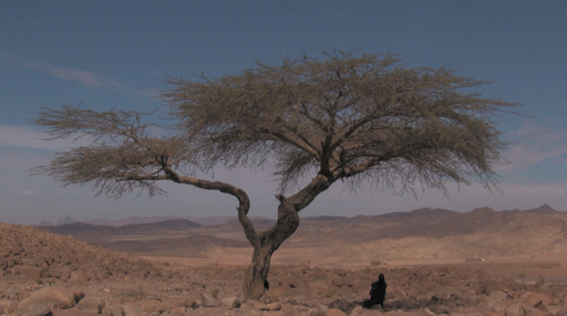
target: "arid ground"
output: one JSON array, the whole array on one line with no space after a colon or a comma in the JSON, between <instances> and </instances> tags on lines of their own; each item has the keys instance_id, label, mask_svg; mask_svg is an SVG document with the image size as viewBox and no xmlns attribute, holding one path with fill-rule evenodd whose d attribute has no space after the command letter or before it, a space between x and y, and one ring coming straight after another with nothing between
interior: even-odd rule
<instances>
[{"instance_id":1,"label":"arid ground","mask_svg":"<svg viewBox=\"0 0 567 316\"><path fill-rule=\"evenodd\" d=\"M262 302L244 300L242 293L242 275L251 257L251 251L236 220L216 225L202 225L186 220L171 220L154 223L108 226L77 223L60 226L38 228L0 223L0 315L304 315L489 315L543 315L567 316L567 241L565 233L566 214L543 206L535 210L498 212L485 208L462 214L450 211L424 209L411 212L348 218L336 217L304 218L297 232L274 254L269 277L269 298ZM384 274L388 287L384 307L362 308L362 302L369 297L370 284L377 280L380 273ZM259 230L270 225L272 220L258 219L253 223Z\"/></svg>"}]
</instances>

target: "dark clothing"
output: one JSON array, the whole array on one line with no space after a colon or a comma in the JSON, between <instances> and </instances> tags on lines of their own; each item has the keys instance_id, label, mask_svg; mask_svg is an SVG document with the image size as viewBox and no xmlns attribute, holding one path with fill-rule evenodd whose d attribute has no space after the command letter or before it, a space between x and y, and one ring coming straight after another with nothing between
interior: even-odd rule
<instances>
[{"instance_id":1,"label":"dark clothing","mask_svg":"<svg viewBox=\"0 0 567 316\"><path fill-rule=\"evenodd\" d=\"M367 308L371 308L373 306L377 304L381 305L382 309L384 307L383 302L384 304L385 298L387 285L384 279L384 275L380 274L378 281L372 283L372 286L370 292L370 299L363 302L363 306Z\"/></svg>"}]
</instances>

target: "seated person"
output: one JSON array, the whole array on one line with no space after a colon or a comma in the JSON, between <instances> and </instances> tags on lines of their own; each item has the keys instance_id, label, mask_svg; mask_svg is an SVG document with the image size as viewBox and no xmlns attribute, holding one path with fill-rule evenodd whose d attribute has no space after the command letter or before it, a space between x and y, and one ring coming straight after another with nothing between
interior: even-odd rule
<instances>
[{"instance_id":1,"label":"seated person","mask_svg":"<svg viewBox=\"0 0 567 316\"><path fill-rule=\"evenodd\" d=\"M380 273L378 281L372 283L372 286L370 292L370 299L363 302L363 307L370 308L378 303L383 309L384 305L383 305L385 298L387 285L384 279L384 275Z\"/></svg>"}]
</instances>

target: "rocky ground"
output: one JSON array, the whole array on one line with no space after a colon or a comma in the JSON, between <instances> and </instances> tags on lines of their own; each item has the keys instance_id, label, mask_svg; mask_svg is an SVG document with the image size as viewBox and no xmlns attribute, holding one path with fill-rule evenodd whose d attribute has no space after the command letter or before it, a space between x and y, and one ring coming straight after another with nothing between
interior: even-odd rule
<instances>
[{"instance_id":1,"label":"rocky ground","mask_svg":"<svg viewBox=\"0 0 567 316\"><path fill-rule=\"evenodd\" d=\"M242 277L245 266L215 265L203 267L191 267L165 263L153 263L134 257L98 248L64 237L29 227L0 223L0 315L172 315L408 315L467 315L508 316L535 315L567 316L567 284L546 284L543 279L534 284L519 283L505 277L461 266L388 267L384 266L350 267L344 266L274 265L269 277L270 293L275 299L271 302L245 301L242 296ZM371 282L376 281L380 273L384 274L388 285L385 308L365 309L360 305L368 296Z\"/></svg>"}]
</instances>

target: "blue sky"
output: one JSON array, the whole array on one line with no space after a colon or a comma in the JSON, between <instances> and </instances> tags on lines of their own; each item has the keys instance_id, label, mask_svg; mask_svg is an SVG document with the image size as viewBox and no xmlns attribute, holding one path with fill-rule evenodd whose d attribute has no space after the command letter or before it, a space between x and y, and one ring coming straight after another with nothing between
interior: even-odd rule
<instances>
[{"instance_id":1,"label":"blue sky","mask_svg":"<svg viewBox=\"0 0 567 316\"><path fill-rule=\"evenodd\" d=\"M504 138L516 142L502 153L512 164L498 167L503 194L485 190L479 185L455 187L450 185L449 200L439 192L417 190L417 200L410 194L395 196L390 192L361 191L354 195L337 184L302 212L302 216L376 214L427 207L467 211L480 205L496 209L533 208L545 203L560 211L567 211L567 22L567 1L156 1L25 1L7 0L0 3L0 133L0 221L35 225L44 219L54 221L68 215L77 220L158 215L191 216L235 215L236 200L216 192L206 192L190 187L163 183L170 195L153 198L126 196L116 202L95 196L88 187L64 187L44 175L31 175L30 168L46 163L56 152L71 148L65 141L41 142L39 130L27 121L41 108L84 102L83 107L104 110L113 108L143 111L164 110L162 101L155 96L167 87L167 75L189 77L202 71L211 78L253 67L253 59L269 64L279 56L317 55L321 51L358 51L370 53L398 53L408 66L448 66L458 70L460 75L493 81L479 90L485 95L523 104L516 110L532 117L511 116L497 117ZM256 172L248 170L216 171L216 178L244 188L252 198L251 215L275 217L277 201L273 196L277 188L267 168Z\"/></svg>"}]
</instances>

